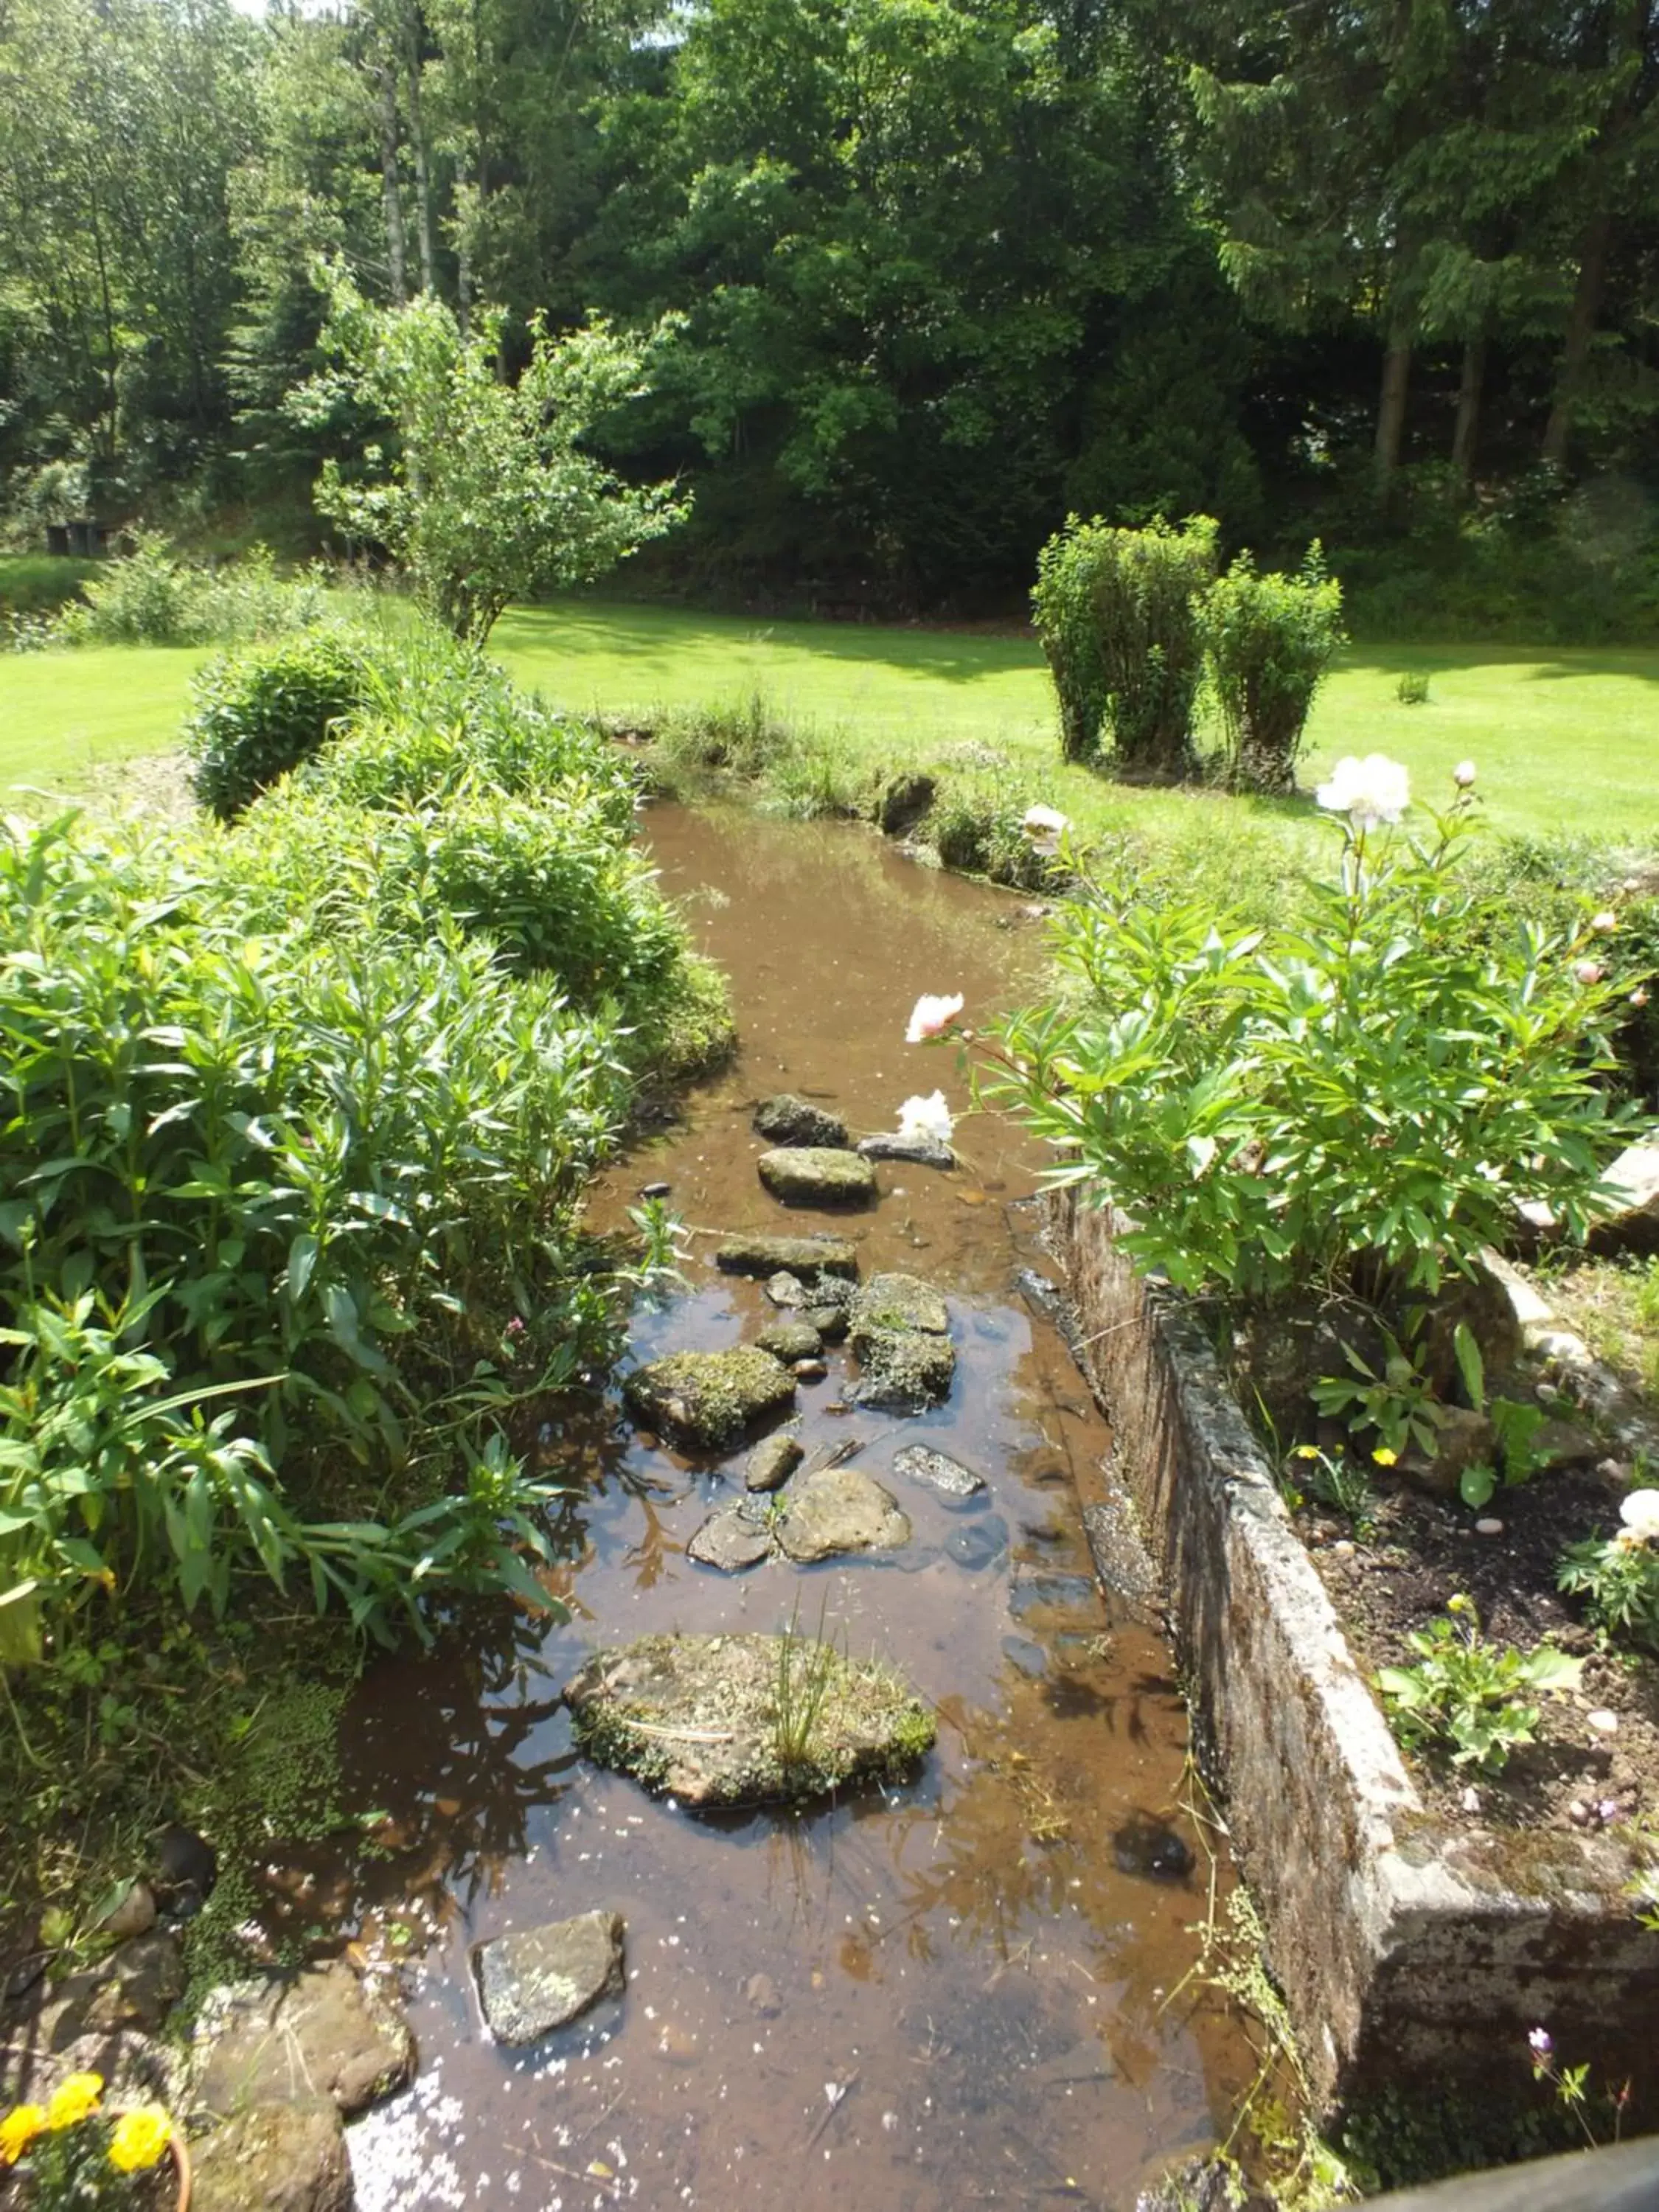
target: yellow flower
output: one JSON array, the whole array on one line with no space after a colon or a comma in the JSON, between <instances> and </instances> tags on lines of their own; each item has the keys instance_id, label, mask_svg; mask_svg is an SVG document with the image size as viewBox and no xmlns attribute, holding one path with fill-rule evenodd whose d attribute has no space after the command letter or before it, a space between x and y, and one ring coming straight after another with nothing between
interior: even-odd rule
<instances>
[{"instance_id":1,"label":"yellow flower","mask_svg":"<svg viewBox=\"0 0 1659 2212\"><path fill-rule=\"evenodd\" d=\"M125 2112L114 2129L109 2148L110 2162L121 2171L129 2172L155 2166L173 2139L173 2122L166 2111L158 2106L148 2106Z\"/></svg>"},{"instance_id":2,"label":"yellow flower","mask_svg":"<svg viewBox=\"0 0 1659 2212\"><path fill-rule=\"evenodd\" d=\"M1397 1463L1398 1454L1390 1448L1381 1446L1373 1449L1371 1456L1375 1463L1384 1468L1392 1467Z\"/></svg>"},{"instance_id":3,"label":"yellow flower","mask_svg":"<svg viewBox=\"0 0 1659 2212\"><path fill-rule=\"evenodd\" d=\"M11 2109L0 2122L0 2163L13 2166L46 2125L46 2116L43 2109L37 2105L22 2105Z\"/></svg>"},{"instance_id":4,"label":"yellow flower","mask_svg":"<svg viewBox=\"0 0 1659 2212\"><path fill-rule=\"evenodd\" d=\"M56 2131L76 2125L94 2112L99 2106L104 2085L103 2078L96 2072L85 2072L69 2075L55 2091L47 2107L46 2120L46 2129Z\"/></svg>"},{"instance_id":5,"label":"yellow flower","mask_svg":"<svg viewBox=\"0 0 1659 2212\"><path fill-rule=\"evenodd\" d=\"M1293 1448L1292 1456L1304 1460L1316 1460L1322 1455L1319 1447L1310 1443L1304 1443Z\"/></svg>"}]
</instances>

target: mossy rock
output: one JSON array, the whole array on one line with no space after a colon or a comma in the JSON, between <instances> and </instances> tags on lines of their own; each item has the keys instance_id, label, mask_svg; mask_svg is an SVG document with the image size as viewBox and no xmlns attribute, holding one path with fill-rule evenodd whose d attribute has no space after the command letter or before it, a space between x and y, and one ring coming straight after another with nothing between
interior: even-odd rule
<instances>
[{"instance_id":1,"label":"mossy rock","mask_svg":"<svg viewBox=\"0 0 1659 2212\"><path fill-rule=\"evenodd\" d=\"M595 1655L565 1689L577 1742L586 1756L692 1807L714 1807L810 1800L866 1784L898 1780L911 1773L934 1740L933 1716L896 1674L878 1662L857 1662L811 1637L756 1634L726 1636L654 1634Z\"/></svg>"},{"instance_id":2,"label":"mossy rock","mask_svg":"<svg viewBox=\"0 0 1659 2212\"><path fill-rule=\"evenodd\" d=\"M844 1121L795 1094L781 1094L762 1101L754 1111L752 1125L757 1133L779 1146L846 1148L849 1139Z\"/></svg>"},{"instance_id":3,"label":"mossy rock","mask_svg":"<svg viewBox=\"0 0 1659 2212\"><path fill-rule=\"evenodd\" d=\"M631 1371L623 1379L622 1393L629 1409L639 1421L689 1449L717 1450L738 1438L764 1417L792 1405L796 1388L793 1375L769 1353L754 1346L741 1346L725 1352L690 1352L668 1356Z\"/></svg>"},{"instance_id":4,"label":"mossy rock","mask_svg":"<svg viewBox=\"0 0 1659 2212\"><path fill-rule=\"evenodd\" d=\"M861 1340L883 1333L916 1331L940 1336L948 1334L948 1314L945 1299L934 1287L916 1276L897 1272L883 1272L873 1276L852 1300L852 1342L854 1351L862 1353Z\"/></svg>"},{"instance_id":5,"label":"mossy rock","mask_svg":"<svg viewBox=\"0 0 1659 2212\"><path fill-rule=\"evenodd\" d=\"M902 1329L868 1329L854 1336L862 1373L849 1395L860 1405L913 1413L944 1401L949 1395L956 1364L956 1350L950 1338L919 1330Z\"/></svg>"}]
</instances>

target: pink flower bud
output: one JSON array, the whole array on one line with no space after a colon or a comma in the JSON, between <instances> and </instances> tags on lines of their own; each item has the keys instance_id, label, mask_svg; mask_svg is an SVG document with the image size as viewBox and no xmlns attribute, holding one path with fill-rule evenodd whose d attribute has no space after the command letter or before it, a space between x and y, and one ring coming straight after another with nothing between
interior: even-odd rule
<instances>
[{"instance_id":1,"label":"pink flower bud","mask_svg":"<svg viewBox=\"0 0 1659 2212\"><path fill-rule=\"evenodd\" d=\"M1477 771L1475 763L1466 759L1456 765L1452 773L1455 784L1461 789L1467 789L1472 787L1476 780Z\"/></svg>"},{"instance_id":2,"label":"pink flower bud","mask_svg":"<svg viewBox=\"0 0 1659 2212\"><path fill-rule=\"evenodd\" d=\"M1612 910L1602 910L1594 916L1589 924L1591 931L1599 934L1609 934L1615 931L1618 926L1617 916Z\"/></svg>"},{"instance_id":3,"label":"pink flower bud","mask_svg":"<svg viewBox=\"0 0 1659 2212\"><path fill-rule=\"evenodd\" d=\"M1603 979L1605 969L1600 963L1592 960L1583 960L1576 963L1573 971L1574 976L1580 984L1586 987L1593 986Z\"/></svg>"}]
</instances>

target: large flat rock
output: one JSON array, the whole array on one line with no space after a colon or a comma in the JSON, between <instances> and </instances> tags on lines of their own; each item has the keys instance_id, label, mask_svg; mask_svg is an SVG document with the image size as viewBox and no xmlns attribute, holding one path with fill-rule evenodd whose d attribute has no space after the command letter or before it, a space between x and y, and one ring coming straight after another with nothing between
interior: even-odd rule
<instances>
[{"instance_id":1,"label":"large flat rock","mask_svg":"<svg viewBox=\"0 0 1659 2212\"><path fill-rule=\"evenodd\" d=\"M599 1910L483 1942L473 1947L471 1961L485 2017L498 2043L513 2045L530 2044L579 2016L603 1996L620 1993L624 1984L623 1921L617 1913Z\"/></svg>"},{"instance_id":2,"label":"large flat rock","mask_svg":"<svg viewBox=\"0 0 1659 2212\"><path fill-rule=\"evenodd\" d=\"M587 1755L690 1806L710 1807L811 1799L868 1781L897 1779L911 1771L933 1741L933 1717L895 1674L877 1662L854 1662L827 1643L793 1635L646 1635L628 1646L598 1652L565 1689L578 1741Z\"/></svg>"},{"instance_id":3,"label":"large flat rock","mask_svg":"<svg viewBox=\"0 0 1659 2212\"><path fill-rule=\"evenodd\" d=\"M872 1164L858 1152L818 1146L781 1147L762 1154L756 1164L762 1182L773 1195L790 1204L842 1206L870 1203L877 1195L877 1182Z\"/></svg>"},{"instance_id":4,"label":"large flat rock","mask_svg":"<svg viewBox=\"0 0 1659 2212\"><path fill-rule=\"evenodd\" d=\"M192 2145L191 2212L350 2212L357 2200L340 2114L331 2100L317 2097L294 2101L257 2103Z\"/></svg>"},{"instance_id":5,"label":"large flat rock","mask_svg":"<svg viewBox=\"0 0 1659 2212\"><path fill-rule=\"evenodd\" d=\"M416 2067L414 2039L406 2022L385 1998L359 1979L344 1960L293 1977L233 1985L209 1998L197 2031L204 2046L197 2073L197 2100L210 2111L228 2117L254 2103L326 2096L347 2118L409 2081Z\"/></svg>"},{"instance_id":6,"label":"large flat rock","mask_svg":"<svg viewBox=\"0 0 1659 2212\"><path fill-rule=\"evenodd\" d=\"M772 1550L772 1535L764 1520L755 1510L751 1500L723 1507L708 1516L692 1536L687 1546L688 1558L727 1573L744 1571L769 1557Z\"/></svg>"},{"instance_id":7,"label":"large flat rock","mask_svg":"<svg viewBox=\"0 0 1659 2212\"><path fill-rule=\"evenodd\" d=\"M761 1419L793 1403L795 1378L775 1357L754 1346L742 1346L723 1352L687 1352L663 1358L633 1370L623 1379L623 1399L637 1420L694 1450L716 1450L738 1438Z\"/></svg>"}]
</instances>

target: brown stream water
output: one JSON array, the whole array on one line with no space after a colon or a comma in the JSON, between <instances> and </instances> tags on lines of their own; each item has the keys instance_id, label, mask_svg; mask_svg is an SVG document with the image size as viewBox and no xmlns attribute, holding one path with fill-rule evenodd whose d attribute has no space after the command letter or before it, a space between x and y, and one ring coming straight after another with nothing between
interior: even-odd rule
<instances>
[{"instance_id":1,"label":"brown stream water","mask_svg":"<svg viewBox=\"0 0 1659 2212\"><path fill-rule=\"evenodd\" d=\"M567 1626L519 1628L517 1644L374 1670L349 1716L344 1749L353 1800L385 1808L389 1850L358 1911L369 1954L404 1956L421 2077L350 2133L363 2212L430 2206L742 2208L938 2212L965 2204L1124 2206L1171 2155L1212 2144L1255 2068L1243 2031L1189 1974L1211 1876L1178 1803L1188 1729L1166 1646L1130 1603L1103 1594L1091 1576L1080 1507L1101 1495L1110 1439L1059 1335L1016 1286L1020 1267L1039 1266L1030 1148L1000 1118L968 1113L968 1082L952 1052L902 1042L918 994L962 991L978 1019L1036 976L1039 935L1011 898L915 866L862 831L660 809L646 823L666 889L686 900L702 945L731 975L744 1047L736 1066L689 1099L684 1121L617 1164L594 1197L602 1224L659 1179L693 1234L686 1293L637 1321L635 1354L732 1344L769 1314L759 1285L714 1273L707 1231L836 1227L858 1240L862 1266L920 1273L948 1293L960 1364L949 1405L917 1419L844 1407L845 1352L799 1398L806 1450L860 1437L857 1464L897 1492L915 1529L907 1549L802 1571L779 1559L732 1578L687 1561L684 1547L732 1478L638 1437L618 1415L550 1441L548 1462L568 1475ZM589 1650L651 1630L769 1629L799 1623L890 1659L939 1709L939 1742L915 1784L808 1813L696 1818L574 1757L559 1692ZM955 1172L885 1163L877 1207L834 1222L784 1211L758 1185L750 1107L783 1088L830 1102L855 1130L894 1127L902 1099L939 1086L960 1115ZM483 2025L466 1960L470 1943L599 1906L626 1919L628 1990L527 2053L495 2047ZM990 1492L965 1514L889 1470L896 1449L921 1439L979 1470ZM1184 1881L1135 1871L1134 1824L1169 1820L1198 1852Z\"/></svg>"}]
</instances>

